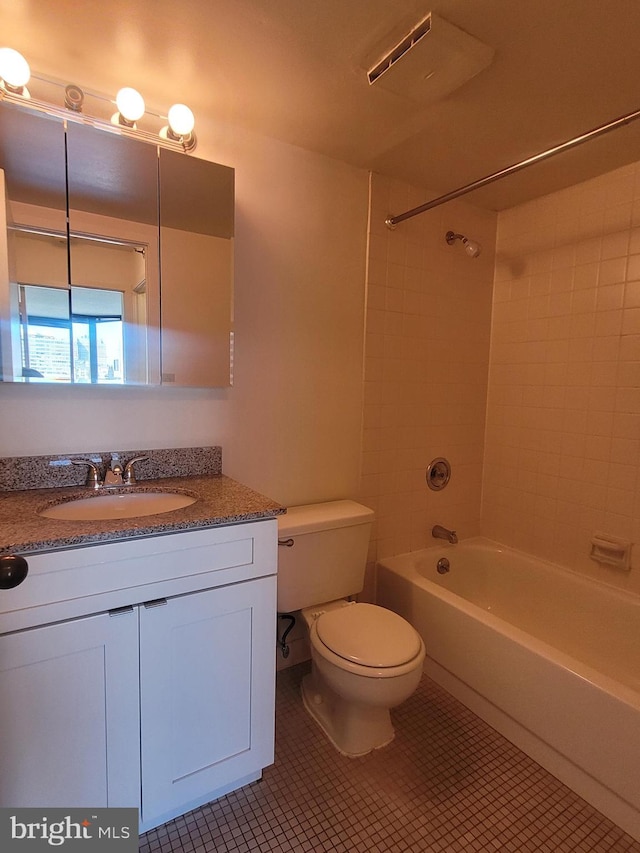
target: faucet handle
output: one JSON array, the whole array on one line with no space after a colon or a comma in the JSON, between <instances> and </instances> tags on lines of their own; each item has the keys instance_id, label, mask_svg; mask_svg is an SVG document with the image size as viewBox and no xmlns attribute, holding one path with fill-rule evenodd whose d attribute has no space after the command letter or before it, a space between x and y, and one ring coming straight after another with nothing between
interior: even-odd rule
<instances>
[{"instance_id":1,"label":"faucet handle","mask_svg":"<svg viewBox=\"0 0 640 853\"><path fill-rule=\"evenodd\" d=\"M88 459L71 459L69 460L72 464L79 465L85 465L89 468L87 484L98 490L100 486L100 472L96 463Z\"/></svg>"},{"instance_id":2,"label":"faucet handle","mask_svg":"<svg viewBox=\"0 0 640 853\"><path fill-rule=\"evenodd\" d=\"M128 460L124 467L123 479L126 485L136 485L136 480L133 469L135 463L147 460L149 456L143 455L139 455Z\"/></svg>"}]
</instances>

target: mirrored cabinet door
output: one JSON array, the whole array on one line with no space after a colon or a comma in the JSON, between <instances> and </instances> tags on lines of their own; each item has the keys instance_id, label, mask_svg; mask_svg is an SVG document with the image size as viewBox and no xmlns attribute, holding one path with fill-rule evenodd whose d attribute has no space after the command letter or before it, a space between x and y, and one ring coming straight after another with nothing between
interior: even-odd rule
<instances>
[{"instance_id":1,"label":"mirrored cabinet door","mask_svg":"<svg viewBox=\"0 0 640 853\"><path fill-rule=\"evenodd\" d=\"M159 327L158 224L157 184L158 178L157 148L119 135L99 132L92 127L70 123L67 131L70 279L73 295L74 354L78 365L73 381L106 384L157 384L160 380Z\"/></svg>"},{"instance_id":2,"label":"mirrored cabinet door","mask_svg":"<svg viewBox=\"0 0 640 853\"><path fill-rule=\"evenodd\" d=\"M65 140L63 122L57 118L4 108L0 130L0 313L0 370L3 381L24 382L66 381L70 356L70 339L65 330L69 322L69 309L66 196Z\"/></svg>"},{"instance_id":3,"label":"mirrored cabinet door","mask_svg":"<svg viewBox=\"0 0 640 853\"><path fill-rule=\"evenodd\" d=\"M162 383L202 387L220 387L230 384L231 330L234 220L234 170L221 165L185 157L172 150L160 149L160 207L162 374Z\"/></svg>"}]
</instances>

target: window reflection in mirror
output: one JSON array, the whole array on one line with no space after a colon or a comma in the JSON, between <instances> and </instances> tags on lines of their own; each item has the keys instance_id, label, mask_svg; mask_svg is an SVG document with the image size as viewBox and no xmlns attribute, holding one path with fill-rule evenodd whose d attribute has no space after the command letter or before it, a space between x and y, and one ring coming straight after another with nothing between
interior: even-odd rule
<instances>
[{"instance_id":1,"label":"window reflection in mirror","mask_svg":"<svg viewBox=\"0 0 640 853\"><path fill-rule=\"evenodd\" d=\"M113 290L88 289L73 287L69 290L35 285L19 285L19 298L21 325L22 377L29 382L65 382L103 384L123 384L124 375L123 294Z\"/></svg>"},{"instance_id":2,"label":"window reflection in mirror","mask_svg":"<svg viewBox=\"0 0 640 853\"><path fill-rule=\"evenodd\" d=\"M149 328L147 265L148 245L72 236L70 242L74 279L71 289L72 309L74 315L79 313L73 305L81 293L86 304L92 298L100 310L88 311L89 315L104 315L101 320L103 336L106 332L105 325L111 315L116 316L119 322L122 353L118 366L110 380L130 384L145 384L151 382L150 367L153 362L151 349L152 333ZM108 306L116 306L116 302L108 300L107 295L110 291L117 302L117 310ZM95 374L91 380L77 378L73 381L96 381Z\"/></svg>"},{"instance_id":3,"label":"window reflection in mirror","mask_svg":"<svg viewBox=\"0 0 640 853\"><path fill-rule=\"evenodd\" d=\"M98 384L111 383L122 384L125 379L125 370L123 326L123 293L115 290L102 290L95 288L83 288L71 286L71 313L73 372L74 382Z\"/></svg>"},{"instance_id":4,"label":"window reflection in mirror","mask_svg":"<svg viewBox=\"0 0 640 853\"><path fill-rule=\"evenodd\" d=\"M99 294L105 289L117 291L122 301L121 333L123 357L111 380L132 384L159 383L159 284L157 267L158 243L158 206L157 202L158 168L156 147L117 135L99 132L89 126L70 124L67 130L70 284L84 289L95 288ZM97 381L82 379L74 377L74 381Z\"/></svg>"},{"instance_id":5,"label":"window reflection in mirror","mask_svg":"<svg viewBox=\"0 0 640 853\"><path fill-rule=\"evenodd\" d=\"M69 307L69 295L67 290L51 287L24 284L18 286L20 318L20 333L22 376L28 381L70 382L72 373L71 334L71 323Z\"/></svg>"},{"instance_id":6,"label":"window reflection in mirror","mask_svg":"<svg viewBox=\"0 0 640 853\"><path fill-rule=\"evenodd\" d=\"M66 176L64 127L62 121L48 116L34 115L7 106L3 111L0 141L0 377L3 381L24 381L23 370L18 282L21 278L24 283L49 283L59 288L66 288L68 280L66 213Z\"/></svg>"},{"instance_id":7,"label":"window reflection in mirror","mask_svg":"<svg viewBox=\"0 0 640 853\"><path fill-rule=\"evenodd\" d=\"M147 315L146 246L134 243L120 243L75 237L71 241L78 280L84 282L83 286L66 286L66 245L61 248L59 239L48 235L13 231L10 235L13 246L12 256L14 260L12 287L17 287L20 324L20 350L21 378L57 382L126 384L148 382L148 340ZM47 354L52 360L46 365Z\"/></svg>"}]
</instances>

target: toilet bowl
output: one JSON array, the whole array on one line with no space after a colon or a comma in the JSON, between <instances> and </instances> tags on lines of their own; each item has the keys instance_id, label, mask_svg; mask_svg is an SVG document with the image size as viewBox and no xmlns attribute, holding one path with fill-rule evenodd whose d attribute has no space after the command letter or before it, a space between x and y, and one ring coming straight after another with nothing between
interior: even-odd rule
<instances>
[{"instance_id":1,"label":"toilet bowl","mask_svg":"<svg viewBox=\"0 0 640 853\"><path fill-rule=\"evenodd\" d=\"M421 637L409 623L397 614L379 606L347 600L363 590L369 543L374 514L370 508L348 499L288 508L278 519L279 552L277 608L280 615L301 611L308 628L312 663L311 673L303 679L302 691L304 706L337 749L350 757L363 755L390 742L394 736L389 710L409 697L420 681L425 650Z\"/></svg>"},{"instance_id":2,"label":"toilet bowl","mask_svg":"<svg viewBox=\"0 0 640 853\"><path fill-rule=\"evenodd\" d=\"M319 607L312 607L301 611L308 625L312 660L312 672L303 679L302 692L305 707L337 749L345 755L360 756L389 743L395 737L389 710L405 701L415 690L421 678L425 649L422 639L408 622L390 610L371 604L338 601Z\"/></svg>"}]
</instances>

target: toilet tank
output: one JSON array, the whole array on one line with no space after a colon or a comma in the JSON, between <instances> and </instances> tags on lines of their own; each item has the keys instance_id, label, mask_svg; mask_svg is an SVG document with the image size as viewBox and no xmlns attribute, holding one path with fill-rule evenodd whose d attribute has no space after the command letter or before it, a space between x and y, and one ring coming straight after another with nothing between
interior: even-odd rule
<instances>
[{"instance_id":1,"label":"toilet tank","mask_svg":"<svg viewBox=\"0 0 640 853\"><path fill-rule=\"evenodd\" d=\"M353 595L361 591L363 586L370 535L374 514L370 509L349 499L287 508L287 514L278 517L278 579L277 612L286 613ZM289 548L282 542L288 540L294 542Z\"/></svg>"}]
</instances>

